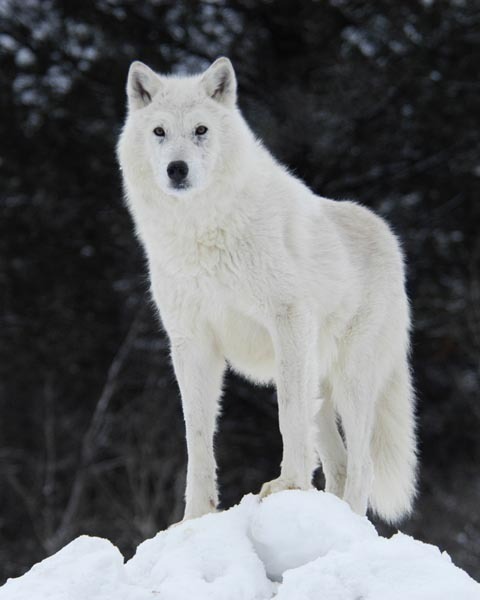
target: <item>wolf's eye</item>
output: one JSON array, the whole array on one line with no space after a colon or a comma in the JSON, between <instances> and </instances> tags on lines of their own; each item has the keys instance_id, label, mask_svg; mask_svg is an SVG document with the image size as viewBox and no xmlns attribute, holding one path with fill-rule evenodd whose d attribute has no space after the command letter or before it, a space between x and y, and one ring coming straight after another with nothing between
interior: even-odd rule
<instances>
[{"instance_id":1,"label":"wolf's eye","mask_svg":"<svg viewBox=\"0 0 480 600\"><path fill-rule=\"evenodd\" d=\"M165 135L165 130L161 127L156 127L153 131L154 134L159 137L164 137Z\"/></svg>"},{"instance_id":2,"label":"wolf's eye","mask_svg":"<svg viewBox=\"0 0 480 600\"><path fill-rule=\"evenodd\" d=\"M195 130L195 135L199 136L203 136L208 130L206 126L200 125Z\"/></svg>"}]
</instances>

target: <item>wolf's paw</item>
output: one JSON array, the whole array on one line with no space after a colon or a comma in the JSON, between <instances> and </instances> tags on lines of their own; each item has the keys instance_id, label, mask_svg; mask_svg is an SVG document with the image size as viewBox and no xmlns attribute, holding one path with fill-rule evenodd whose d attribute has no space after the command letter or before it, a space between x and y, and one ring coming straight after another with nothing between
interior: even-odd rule
<instances>
[{"instance_id":1,"label":"wolf's paw","mask_svg":"<svg viewBox=\"0 0 480 600\"><path fill-rule=\"evenodd\" d=\"M216 496L208 496L200 498L194 498L191 500L187 496L185 510L183 519L180 523L199 518L207 514L218 512L217 509L217 500Z\"/></svg>"},{"instance_id":2,"label":"wolf's paw","mask_svg":"<svg viewBox=\"0 0 480 600\"><path fill-rule=\"evenodd\" d=\"M211 504L207 508L203 510L199 510L192 512L185 513L184 517L180 521L170 524L167 529L172 529L189 521L197 519L208 514L219 512L215 505Z\"/></svg>"},{"instance_id":3,"label":"wolf's paw","mask_svg":"<svg viewBox=\"0 0 480 600\"><path fill-rule=\"evenodd\" d=\"M325 489L326 492L333 494L340 498L343 498L346 482L346 469L342 469L332 473L327 472L325 475L326 482Z\"/></svg>"},{"instance_id":4,"label":"wolf's paw","mask_svg":"<svg viewBox=\"0 0 480 600\"><path fill-rule=\"evenodd\" d=\"M259 495L261 499L265 498L270 495L274 493L286 490L300 489L304 489L304 488L291 480L289 480L279 477L278 478L263 484Z\"/></svg>"}]
</instances>

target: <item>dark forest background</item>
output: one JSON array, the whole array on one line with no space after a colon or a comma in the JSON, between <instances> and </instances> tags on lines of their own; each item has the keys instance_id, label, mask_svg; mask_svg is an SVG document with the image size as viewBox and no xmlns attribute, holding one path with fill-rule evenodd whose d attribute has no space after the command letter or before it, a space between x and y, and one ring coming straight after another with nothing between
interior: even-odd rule
<instances>
[{"instance_id":1,"label":"dark forest background","mask_svg":"<svg viewBox=\"0 0 480 600\"><path fill-rule=\"evenodd\" d=\"M1 0L0 5L1 332L0 351L0 579L19 574L81 533L109 537L128 556L139 542L182 517L185 462L184 433L179 396L168 357L168 348L149 297L145 262L124 205L114 148L125 113L125 80L130 61L140 59L159 71L191 72L205 68L218 55L230 56L238 73L241 110L267 146L317 192L328 197L356 199L385 216L404 241L415 324L413 351L421 445L420 493L414 513L401 529L445 550L472 575L480 578L480 371L480 128L480 2L466 0L405 2L224 0L214 2L106 0L83 1L39 0ZM274 390L257 389L232 375L228 380L217 444L222 505L228 507L278 473L281 450Z\"/></svg>"}]
</instances>

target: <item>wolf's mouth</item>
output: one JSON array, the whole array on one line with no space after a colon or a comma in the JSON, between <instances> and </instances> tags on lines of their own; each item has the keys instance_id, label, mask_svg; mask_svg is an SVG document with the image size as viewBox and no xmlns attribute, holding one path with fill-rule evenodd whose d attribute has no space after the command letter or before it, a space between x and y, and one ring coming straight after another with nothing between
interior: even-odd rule
<instances>
[{"instance_id":1,"label":"wolf's mouth","mask_svg":"<svg viewBox=\"0 0 480 600\"><path fill-rule=\"evenodd\" d=\"M186 190L190 188L191 187L188 181L177 182L179 183L172 182L169 187L173 190L178 191Z\"/></svg>"}]
</instances>

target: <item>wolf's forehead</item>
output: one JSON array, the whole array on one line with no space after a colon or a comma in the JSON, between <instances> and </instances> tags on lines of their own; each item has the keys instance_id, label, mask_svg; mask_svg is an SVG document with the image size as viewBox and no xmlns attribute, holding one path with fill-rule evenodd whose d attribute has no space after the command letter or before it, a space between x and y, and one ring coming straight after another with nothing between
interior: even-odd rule
<instances>
[{"instance_id":1,"label":"wolf's forehead","mask_svg":"<svg viewBox=\"0 0 480 600\"><path fill-rule=\"evenodd\" d=\"M159 90L155 97L158 103L164 106L168 105L171 106L180 107L184 110L191 108L193 106L199 106L207 99L207 95L200 85L197 77L193 77L166 78L163 80Z\"/></svg>"},{"instance_id":2,"label":"wolf's forehead","mask_svg":"<svg viewBox=\"0 0 480 600\"><path fill-rule=\"evenodd\" d=\"M188 88L181 90L175 86L172 90L168 84L154 96L153 103L158 109L181 114L185 114L194 110L204 110L208 105L207 97L201 90Z\"/></svg>"},{"instance_id":3,"label":"wolf's forehead","mask_svg":"<svg viewBox=\"0 0 480 600\"><path fill-rule=\"evenodd\" d=\"M157 118L164 118L179 125L182 123L186 125L192 125L192 121L201 121L210 117L215 110L215 105L210 99L201 85L197 76L182 78L166 78L163 80L159 90L153 99L151 114L155 114Z\"/></svg>"},{"instance_id":4,"label":"wolf's forehead","mask_svg":"<svg viewBox=\"0 0 480 600\"><path fill-rule=\"evenodd\" d=\"M206 112L207 108L204 108L203 104L193 99L183 98L176 98L165 96L155 99L154 105L157 110L169 113L178 116L184 116L194 112Z\"/></svg>"},{"instance_id":5,"label":"wolf's forehead","mask_svg":"<svg viewBox=\"0 0 480 600\"><path fill-rule=\"evenodd\" d=\"M210 114L208 109L202 109L202 107L193 102L184 102L175 104L170 102L160 102L153 107L152 116L153 119L159 119L166 122L180 127L183 125L188 126L203 120L208 119Z\"/></svg>"},{"instance_id":6,"label":"wolf's forehead","mask_svg":"<svg viewBox=\"0 0 480 600\"><path fill-rule=\"evenodd\" d=\"M195 121L201 121L206 119L210 120L213 109L201 100L190 98L172 98L167 96L155 98L152 108L152 115L156 118L164 119L179 126L182 124L186 125L190 125Z\"/></svg>"}]
</instances>

